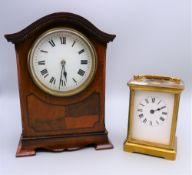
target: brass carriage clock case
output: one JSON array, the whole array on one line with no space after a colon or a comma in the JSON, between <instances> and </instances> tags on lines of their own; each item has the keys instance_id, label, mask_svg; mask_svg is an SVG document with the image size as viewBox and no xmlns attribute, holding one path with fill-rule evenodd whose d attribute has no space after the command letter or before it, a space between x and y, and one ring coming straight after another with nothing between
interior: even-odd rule
<instances>
[{"instance_id":1,"label":"brass carriage clock case","mask_svg":"<svg viewBox=\"0 0 192 175\"><path fill-rule=\"evenodd\" d=\"M171 160L174 160L176 157L176 137L175 135L176 129L180 95L184 87L183 81L179 78L163 76L155 75L139 75L132 77L134 78L127 83L130 89L130 96L129 113L128 130L128 134L126 139L124 143L124 151L141 153L155 156L160 157ZM164 114L168 115L167 112L160 111L165 107L158 106L156 111L160 114L160 118L154 119L153 118L149 119L144 114L140 113L146 108L142 106L147 106L147 102L152 104L153 102L157 104L160 102L154 102L155 98L152 99L152 103L150 100L151 96L147 96L148 99L145 99L144 102L140 102L139 107L136 106L136 93L151 93L160 94L163 102L164 95L173 95L173 105L172 109L166 110L170 113L172 111L170 117L172 117L170 124L170 131L166 130L171 134L168 134L169 140L166 144L162 144L157 139L163 136L157 132L155 138L153 140L147 139L152 132L157 130L159 124L163 129L165 124L167 119L162 115ZM149 129L149 133L144 136L140 133L141 136L137 136L140 131L141 126L144 128L142 132L145 133L145 130ZM151 115L154 115L154 109L151 109ZM140 120L140 121L137 128L136 120ZM160 120L163 120L161 125L160 124ZM137 110L141 111L137 114ZM150 130L150 127L155 129ZM137 109L142 107L144 109ZM153 127L152 125L157 125ZM152 141L156 139L157 141ZM164 119L165 123L163 123Z\"/></svg>"}]
</instances>

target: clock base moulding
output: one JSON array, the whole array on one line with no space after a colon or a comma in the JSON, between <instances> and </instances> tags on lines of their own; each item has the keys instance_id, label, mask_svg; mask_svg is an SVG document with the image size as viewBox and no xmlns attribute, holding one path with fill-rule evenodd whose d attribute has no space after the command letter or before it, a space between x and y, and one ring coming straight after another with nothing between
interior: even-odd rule
<instances>
[{"instance_id":1,"label":"clock base moulding","mask_svg":"<svg viewBox=\"0 0 192 175\"><path fill-rule=\"evenodd\" d=\"M84 147L89 145L93 145L94 146L96 150L108 149L112 149L114 147L113 146L109 140L107 135L107 131L98 133L93 133L87 134L89 133L74 135L64 135L59 137L59 136L40 137L30 138L25 138L21 136L16 154L16 157L31 156L37 155L36 154L37 149L42 149L51 151L56 152L69 151L78 150Z\"/></svg>"},{"instance_id":2,"label":"clock base moulding","mask_svg":"<svg viewBox=\"0 0 192 175\"><path fill-rule=\"evenodd\" d=\"M139 153L149 155L155 156L167 159L168 160L175 160L176 158L177 141L176 137L175 139L175 142L172 149L169 149L157 147L147 145L143 145L127 141L127 139L124 143L124 151L129 152L135 153Z\"/></svg>"}]
</instances>

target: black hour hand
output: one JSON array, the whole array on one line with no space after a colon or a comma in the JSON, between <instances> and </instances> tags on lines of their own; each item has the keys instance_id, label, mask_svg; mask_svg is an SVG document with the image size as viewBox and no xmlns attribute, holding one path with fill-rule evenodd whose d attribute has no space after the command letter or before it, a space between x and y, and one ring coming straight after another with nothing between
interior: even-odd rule
<instances>
[{"instance_id":1,"label":"black hour hand","mask_svg":"<svg viewBox=\"0 0 192 175\"><path fill-rule=\"evenodd\" d=\"M65 70L63 74L64 76L67 83L67 72Z\"/></svg>"}]
</instances>

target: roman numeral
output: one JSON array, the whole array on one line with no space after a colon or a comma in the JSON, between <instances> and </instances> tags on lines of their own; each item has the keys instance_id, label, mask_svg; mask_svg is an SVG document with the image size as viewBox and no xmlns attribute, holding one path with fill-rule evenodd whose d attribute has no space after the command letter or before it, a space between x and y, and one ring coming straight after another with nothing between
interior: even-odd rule
<instances>
[{"instance_id":1,"label":"roman numeral","mask_svg":"<svg viewBox=\"0 0 192 175\"><path fill-rule=\"evenodd\" d=\"M158 118L162 121L164 121L166 119L162 117Z\"/></svg>"},{"instance_id":2,"label":"roman numeral","mask_svg":"<svg viewBox=\"0 0 192 175\"><path fill-rule=\"evenodd\" d=\"M38 61L38 65L45 65L45 60L41 60L43 61Z\"/></svg>"},{"instance_id":3,"label":"roman numeral","mask_svg":"<svg viewBox=\"0 0 192 175\"><path fill-rule=\"evenodd\" d=\"M146 117L143 121L143 123L146 123L147 121Z\"/></svg>"},{"instance_id":4,"label":"roman numeral","mask_svg":"<svg viewBox=\"0 0 192 175\"><path fill-rule=\"evenodd\" d=\"M167 112L162 112L163 115L167 115Z\"/></svg>"},{"instance_id":5,"label":"roman numeral","mask_svg":"<svg viewBox=\"0 0 192 175\"><path fill-rule=\"evenodd\" d=\"M54 47L55 47L55 44L53 40L49 40L51 41L48 41L51 46Z\"/></svg>"},{"instance_id":6,"label":"roman numeral","mask_svg":"<svg viewBox=\"0 0 192 175\"><path fill-rule=\"evenodd\" d=\"M85 73L85 71L81 69L79 69L78 72L79 75L83 76Z\"/></svg>"},{"instance_id":7,"label":"roman numeral","mask_svg":"<svg viewBox=\"0 0 192 175\"><path fill-rule=\"evenodd\" d=\"M142 112L143 112L143 109L137 109L137 111Z\"/></svg>"},{"instance_id":8,"label":"roman numeral","mask_svg":"<svg viewBox=\"0 0 192 175\"><path fill-rule=\"evenodd\" d=\"M77 40L75 40L72 45L72 47L75 45L76 41Z\"/></svg>"},{"instance_id":9,"label":"roman numeral","mask_svg":"<svg viewBox=\"0 0 192 175\"><path fill-rule=\"evenodd\" d=\"M39 52L48 53L48 51L43 50L39 50L41 51Z\"/></svg>"},{"instance_id":10,"label":"roman numeral","mask_svg":"<svg viewBox=\"0 0 192 175\"><path fill-rule=\"evenodd\" d=\"M146 105L143 105L141 102L139 105L144 106Z\"/></svg>"},{"instance_id":11,"label":"roman numeral","mask_svg":"<svg viewBox=\"0 0 192 175\"><path fill-rule=\"evenodd\" d=\"M75 83L77 83L77 81L73 78L72 78Z\"/></svg>"},{"instance_id":12,"label":"roman numeral","mask_svg":"<svg viewBox=\"0 0 192 175\"><path fill-rule=\"evenodd\" d=\"M152 97L152 103L155 103L155 99L156 98Z\"/></svg>"},{"instance_id":13,"label":"roman numeral","mask_svg":"<svg viewBox=\"0 0 192 175\"><path fill-rule=\"evenodd\" d=\"M80 54L82 54L84 51L84 49L83 49L78 52Z\"/></svg>"},{"instance_id":14,"label":"roman numeral","mask_svg":"<svg viewBox=\"0 0 192 175\"><path fill-rule=\"evenodd\" d=\"M148 99L145 99L146 103L149 103Z\"/></svg>"},{"instance_id":15,"label":"roman numeral","mask_svg":"<svg viewBox=\"0 0 192 175\"><path fill-rule=\"evenodd\" d=\"M43 78L45 78L49 75L47 69L43 69L42 71L41 69L41 75L45 77Z\"/></svg>"},{"instance_id":16,"label":"roman numeral","mask_svg":"<svg viewBox=\"0 0 192 175\"><path fill-rule=\"evenodd\" d=\"M161 99L158 103L159 105L161 103Z\"/></svg>"},{"instance_id":17,"label":"roman numeral","mask_svg":"<svg viewBox=\"0 0 192 175\"><path fill-rule=\"evenodd\" d=\"M60 37L60 40L61 44L66 44L66 37Z\"/></svg>"},{"instance_id":18,"label":"roman numeral","mask_svg":"<svg viewBox=\"0 0 192 175\"><path fill-rule=\"evenodd\" d=\"M52 82L55 86L56 80L54 77L51 77L50 81L48 82L52 84Z\"/></svg>"},{"instance_id":19,"label":"roman numeral","mask_svg":"<svg viewBox=\"0 0 192 175\"><path fill-rule=\"evenodd\" d=\"M87 64L89 62L86 60L81 60L81 64Z\"/></svg>"},{"instance_id":20,"label":"roman numeral","mask_svg":"<svg viewBox=\"0 0 192 175\"><path fill-rule=\"evenodd\" d=\"M143 114L139 114L139 116L141 119L144 115Z\"/></svg>"}]
</instances>

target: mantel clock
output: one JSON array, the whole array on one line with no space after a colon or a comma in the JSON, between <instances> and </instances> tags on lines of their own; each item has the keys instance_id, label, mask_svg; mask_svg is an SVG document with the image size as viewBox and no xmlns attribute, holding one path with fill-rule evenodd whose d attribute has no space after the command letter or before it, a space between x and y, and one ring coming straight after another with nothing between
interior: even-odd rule
<instances>
[{"instance_id":1,"label":"mantel clock","mask_svg":"<svg viewBox=\"0 0 192 175\"><path fill-rule=\"evenodd\" d=\"M89 145L93 145L98 149L103 149L112 148L112 144L109 141L107 131L105 128L105 79L106 53L107 43L114 40L115 36L102 32L86 19L75 14L62 12L52 14L44 17L38 20L19 32L14 34L4 35L7 40L15 44L18 73L20 100L22 123L22 134L17 151L16 156L24 156L35 155L37 149L45 149L53 151L74 150Z\"/></svg>"},{"instance_id":2,"label":"mantel clock","mask_svg":"<svg viewBox=\"0 0 192 175\"><path fill-rule=\"evenodd\" d=\"M182 80L178 78L154 75L146 75L142 76L138 75L133 78L128 84L130 88L130 99L129 114L128 131L128 135L126 140L124 144L124 150L130 152L136 152L161 157L172 160L176 159L176 138L175 136L180 95L184 87Z\"/></svg>"}]
</instances>

